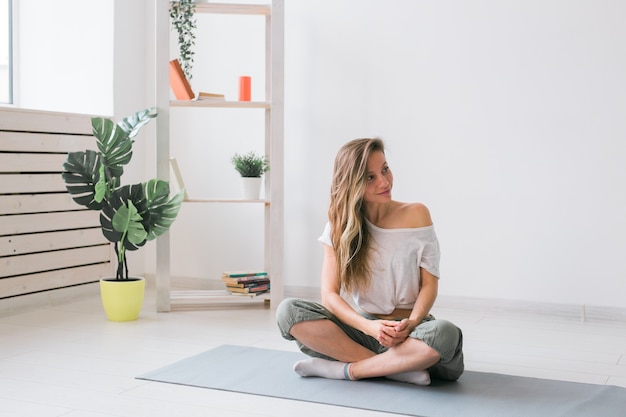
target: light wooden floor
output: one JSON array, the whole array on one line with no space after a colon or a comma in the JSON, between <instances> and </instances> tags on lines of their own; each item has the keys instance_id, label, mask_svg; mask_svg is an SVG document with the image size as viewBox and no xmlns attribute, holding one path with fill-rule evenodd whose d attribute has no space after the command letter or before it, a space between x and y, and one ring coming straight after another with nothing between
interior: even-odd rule
<instances>
[{"instance_id":1,"label":"light wooden floor","mask_svg":"<svg viewBox=\"0 0 626 417\"><path fill-rule=\"evenodd\" d=\"M88 296L77 302L66 302L0 317L0 417L148 417L177 417L306 416L379 417L390 414L343 408L137 380L137 375L223 344L236 344L295 351L295 345L280 338L274 321L273 310L260 307L162 313L155 313L153 295L149 293L140 320L128 323L115 323L106 321L98 297ZM444 307L434 306L435 316L452 320L464 330L466 366L469 370L510 374L626 387L626 322L582 321L578 319L501 309L482 312L480 307L462 308L446 302Z\"/></svg>"}]
</instances>

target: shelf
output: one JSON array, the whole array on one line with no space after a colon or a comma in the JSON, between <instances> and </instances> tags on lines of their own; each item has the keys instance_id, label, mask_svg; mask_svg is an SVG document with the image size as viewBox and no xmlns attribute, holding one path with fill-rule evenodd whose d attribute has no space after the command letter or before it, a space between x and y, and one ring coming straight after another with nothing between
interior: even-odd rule
<instances>
[{"instance_id":1,"label":"shelf","mask_svg":"<svg viewBox=\"0 0 626 417\"><path fill-rule=\"evenodd\" d=\"M251 204L256 206L250 210L263 209L263 266L272 275L272 292L256 296L233 295L226 291L211 291L199 290L173 291L171 287L171 249L168 235L162 236L157 242L156 299L157 311L203 308L230 305L256 305L277 307L283 298L284 240L284 16L284 0L266 0L268 4L238 4L199 2L195 4L195 14L236 15L255 15L264 21L265 35L264 72L265 95L258 98L262 101L214 100L170 100L171 88L169 84L170 38L171 27L168 11L170 0L158 0L155 18L155 36L157 40L155 59L156 94L158 110L161 115L157 121L157 140L156 153L158 177L168 180L173 169L180 189L184 189L184 183L170 156L171 112L182 113L196 118L204 115L205 111L186 113L187 109L200 108L206 111L224 109L253 109L243 116L257 117L260 109L264 114L264 151L272 163L271 180L266 182L264 199L222 198L190 198L186 193L184 203L229 204ZM250 18L239 19L244 26L249 23ZM227 22L232 19L219 18L214 20Z\"/></svg>"},{"instance_id":2,"label":"shelf","mask_svg":"<svg viewBox=\"0 0 626 417\"><path fill-rule=\"evenodd\" d=\"M260 15L269 16L271 13L271 5L251 4L238 4L216 3L207 3L197 2L195 8L196 13L226 14L251 15Z\"/></svg>"},{"instance_id":3,"label":"shelf","mask_svg":"<svg viewBox=\"0 0 626 417\"><path fill-rule=\"evenodd\" d=\"M269 306L271 292L255 295L234 295L225 290L192 290L188 291L170 291L170 300L172 310L193 309L203 307L208 307L221 304L225 305L236 304L257 304L262 303Z\"/></svg>"},{"instance_id":4,"label":"shelf","mask_svg":"<svg viewBox=\"0 0 626 417\"><path fill-rule=\"evenodd\" d=\"M270 202L266 200L260 200L262 199L257 200L235 199L229 199L207 198L188 198L183 200L183 202L196 203L247 203L252 204L256 203L257 204L262 203L266 206L270 206Z\"/></svg>"},{"instance_id":5,"label":"shelf","mask_svg":"<svg viewBox=\"0 0 626 417\"><path fill-rule=\"evenodd\" d=\"M267 102L239 101L204 100L193 101L191 100L175 100L170 102L170 107L199 107L222 108L263 108L267 109L271 107L271 104Z\"/></svg>"}]
</instances>

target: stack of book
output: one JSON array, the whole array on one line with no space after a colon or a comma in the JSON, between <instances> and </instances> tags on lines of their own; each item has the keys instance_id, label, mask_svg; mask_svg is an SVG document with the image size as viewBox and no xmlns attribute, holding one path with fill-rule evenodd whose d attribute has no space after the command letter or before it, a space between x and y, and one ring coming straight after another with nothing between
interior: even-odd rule
<instances>
[{"instance_id":1,"label":"stack of book","mask_svg":"<svg viewBox=\"0 0 626 417\"><path fill-rule=\"evenodd\" d=\"M271 291L270 290L270 280L267 272L263 271L227 271L222 274L222 280L226 286L226 290L235 295L243 295L254 296Z\"/></svg>"}]
</instances>

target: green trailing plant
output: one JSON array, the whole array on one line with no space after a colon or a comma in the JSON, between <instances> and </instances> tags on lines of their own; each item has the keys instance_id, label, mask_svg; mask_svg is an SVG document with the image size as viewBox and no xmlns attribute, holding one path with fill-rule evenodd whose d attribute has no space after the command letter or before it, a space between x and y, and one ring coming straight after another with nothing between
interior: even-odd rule
<instances>
[{"instance_id":1,"label":"green trailing plant","mask_svg":"<svg viewBox=\"0 0 626 417\"><path fill-rule=\"evenodd\" d=\"M176 30L178 36L179 56L179 60L186 76L189 81L192 77L192 71L194 60L195 32L197 21L195 17L195 2L192 0L180 0L170 2L169 12L171 20L172 30Z\"/></svg>"},{"instance_id":2,"label":"green trailing plant","mask_svg":"<svg viewBox=\"0 0 626 417\"><path fill-rule=\"evenodd\" d=\"M246 154L240 154L236 153L232 158L232 163L239 174L243 177L261 177L265 172L269 171L269 162L267 157L259 156L252 151Z\"/></svg>"},{"instance_id":3,"label":"green trailing plant","mask_svg":"<svg viewBox=\"0 0 626 417\"><path fill-rule=\"evenodd\" d=\"M77 151L68 153L63 169L62 177L73 200L80 205L92 210L100 211L100 222L102 231L107 240L114 243L118 263L116 274L116 280L129 279L126 251L133 251L166 232L175 220L183 200L184 189L171 198L169 183L163 180L153 179L137 184L121 186L121 178L124 172L124 166L128 164L132 157L132 139L144 125L157 116L156 108L149 108L135 113L116 124L111 119L96 117L91 118L92 130L97 143L98 150Z\"/></svg>"}]
</instances>

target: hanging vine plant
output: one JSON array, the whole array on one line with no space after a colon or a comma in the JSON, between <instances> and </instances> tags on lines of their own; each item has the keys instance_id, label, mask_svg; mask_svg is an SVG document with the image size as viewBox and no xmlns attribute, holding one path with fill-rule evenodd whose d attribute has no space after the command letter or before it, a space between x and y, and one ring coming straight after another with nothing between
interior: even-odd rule
<instances>
[{"instance_id":1,"label":"hanging vine plant","mask_svg":"<svg viewBox=\"0 0 626 417\"><path fill-rule=\"evenodd\" d=\"M195 0L179 0L177 1L171 1L169 9L172 27L172 30L176 30L178 34L179 56L179 60L187 79L192 79L192 69L194 61L195 32L196 27L195 8Z\"/></svg>"}]
</instances>

